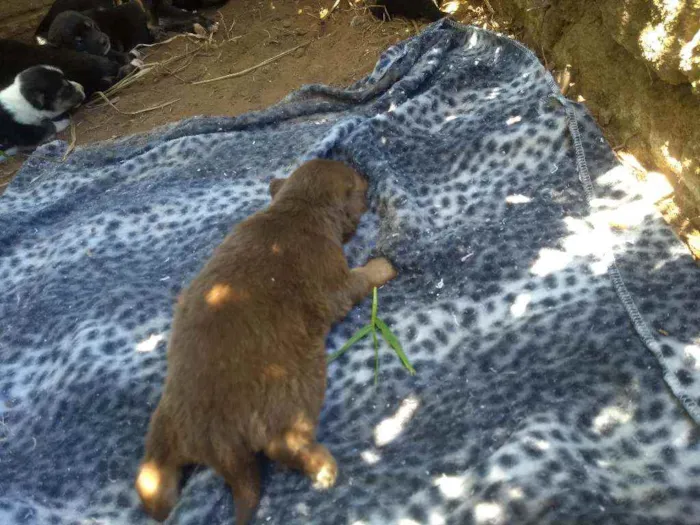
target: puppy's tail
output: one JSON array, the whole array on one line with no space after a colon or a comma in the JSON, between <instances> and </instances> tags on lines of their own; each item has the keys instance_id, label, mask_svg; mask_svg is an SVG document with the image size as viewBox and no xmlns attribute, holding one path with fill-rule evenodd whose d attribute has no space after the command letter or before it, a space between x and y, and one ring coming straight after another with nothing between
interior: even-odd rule
<instances>
[{"instance_id":1,"label":"puppy's tail","mask_svg":"<svg viewBox=\"0 0 700 525\"><path fill-rule=\"evenodd\" d=\"M168 517L177 500L178 496L182 462L178 450L176 435L172 432L169 426L169 420L163 413L160 404L152 416L146 442L146 451L136 479L136 488L147 513L157 521L162 522Z\"/></svg>"}]
</instances>

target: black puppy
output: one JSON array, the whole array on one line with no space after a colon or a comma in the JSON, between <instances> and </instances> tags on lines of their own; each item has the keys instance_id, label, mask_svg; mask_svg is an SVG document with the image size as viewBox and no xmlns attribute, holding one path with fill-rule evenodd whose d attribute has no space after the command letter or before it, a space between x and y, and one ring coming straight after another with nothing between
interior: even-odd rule
<instances>
[{"instance_id":1,"label":"black puppy","mask_svg":"<svg viewBox=\"0 0 700 525\"><path fill-rule=\"evenodd\" d=\"M101 30L97 23L86 15L76 11L66 11L59 14L52 23L46 36L47 43L57 48L70 49L95 55L107 55L112 46L111 37Z\"/></svg>"},{"instance_id":2,"label":"black puppy","mask_svg":"<svg viewBox=\"0 0 700 525\"><path fill-rule=\"evenodd\" d=\"M115 6L114 0L56 0L51 6L49 10L38 26L35 35L38 44L43 45L47 43L46 39L51 25L57 16L64 11L76 11L80 12L101 7L106 8Z\"/></svg>"},{"instance_id":3,"label":"black puppy","mask_svg":"<svg viewBox=\"0 0 700 525\"><path fill-rule=\"evenodd\" d=\"M172 4L176 7L182 9L192 11L200 9L204 9L223 6L229 0L173 0Z\"/></svg>"},{"instance_id":4,"label":"black puppy","mask_svg":"<svg viewBox=\"0 0 700 525\"><path fill-rule=\"evenodd\" d=\"M54 66L62 70L67 78L84 86L87 97L96 91L104 91L133 69L131 65L122 66L116 61L103 56L99 56L46 46L31 45L11 40L0 39L0 88L10 85L18 74L24 70L33 66L44 64Z\"/></svg>"},{"instance_id":5,"label":"black puppy","mask_svg":"<svg viewBox=\"0 0 700 525\"><path fill-rule=\"evenodd\" d=\"M55 1L38 27L35 36L38 42L43 45L46 41L49 29L58 15L66 11L72 11L83 12L99 8L108 9L116 6L132 4L140 9L146 16L149 29L155 33L162 31L193 31L196 23L208 30L213 30L216 26L215 22L201 15L173 6L174 1L190 2L190 0L59 0ZM198 0L208 5L221 2L223 0Z\"/></svg>"},{"instance_id":6,"label":"black puppy","mask_svg":"<svg viewBox=\"0 0 700 525\"><path fill-rule=\"evenodd\" d=\"M113 58L123 63L129 63L128 53L140 44L152 44L153 39L147 25L146 16L137 3L128 3L119 6L106 8L101 7L82 12L72 11L65 11L57 15L51 24L46 38L49 44L54 46L97 55L105 55Z\"/></svg>"},{"instance_id":7,"label":"black puppy","mask_svg":"<svg viewBox=\"0 0 700 525\"><path fill-rule=\"evenodd\" d=\"M135 1L142 2L149 18L149 24L153 27L157 27L166 32L192 32L196 24L201 26L208 31L213 31L217 28L218 24L214 21L206 17L182 8L176 7L177 4L186 5L190 10L192 5L196 3L189 0L137 0ZM219 5L216 0L201 0L203 6L210 6Z\"/></svg>"},{"instance_id":8,"label":"black puppy","mask_svg":"<svg viewBox=\"0 0 700 525\"><path fill-rule=\"evenodd\" d=\"M13 83L0 92L0 149L8 156L22 148L33 147L67 127L69 122L66 113L79 105L85 98L84 90L80 84L68 80L60 69L51 66L39 65L27 69L16 76Z\"/></svg>"},{"instance_id":9,"label":"black puppy","mask_svg":"<svg viewBox=\"0 0 700 525\"><path fill-rule=\"evenodd\" d=\"M370 10L373 15L379 19L383 19L388 15L391 17L403 17L409 19L426 19L432 21L439 20L445 16L434 0L366 0L366 3L370 5Z\"/></svg>"}]
</instances>

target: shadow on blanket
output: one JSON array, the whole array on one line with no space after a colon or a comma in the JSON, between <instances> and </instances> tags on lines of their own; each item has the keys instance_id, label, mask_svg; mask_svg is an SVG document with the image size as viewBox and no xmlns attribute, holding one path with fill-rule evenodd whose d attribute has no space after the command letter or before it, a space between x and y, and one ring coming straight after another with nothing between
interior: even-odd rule
<instances>
[{"instance_id":1,"label":"shadow on blanket","mask_svg":"<svg viewBox=\"0 0 700 525\"><path fill-rule=\"evenodd\" d=\"M257 523L388 524L694 524L700 512L700 459L697 426L700 393L699 274L685 248L666 227L633 175L619 165L586 110L557 96L555 84L531 53L507 38L444 21L386 51L369 77L346 89L309 85L268 110L231 119L194 119L144 135L76 150L63 164L64 143L47 144L29 159L0 202L0 523L147 523L132 487L149 415L160 394L173 301L234 223L267 204L265 187L273 176L286 176L306 158L325 157L348 161L370 178L371 209L346 251L353 266L376 254L386 255L400 268L400 277L380 293L382 315L402 341L419 375L410 378L390 351L382 355L379 387L373 387L373 350L368 340L329 367L328 392L318 438L332 450L340 465L339 485L327 494L314 493L301 475L272 468L268 473ZM230 524L232 502L223 481L201 467L193 472L171 520L179 524ZM330 334L329 351L337 349L369 316L366 302Z\"/></svg>"}]
</instances>

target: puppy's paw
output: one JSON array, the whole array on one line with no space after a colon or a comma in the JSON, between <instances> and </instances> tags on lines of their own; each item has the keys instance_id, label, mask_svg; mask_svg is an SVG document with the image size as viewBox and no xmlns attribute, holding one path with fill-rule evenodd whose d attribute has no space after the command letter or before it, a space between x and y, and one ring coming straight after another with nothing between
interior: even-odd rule
<instances>
[{"instance_id":1,"label":"puppy's paw","mask_svg":"<svg viewBox=\"0 0 700 525\"><path fill-rule=\"evenodd\" d=\"M367 277L373 287L380 287L397 276L397 273L389 260L385 258L381 257L370 260L364 267L363 270Z\"/></svg>"},{"instance_id":2,"label":"puppy's paw","mask_svg":"<svg viewBox=\"0 0 700 525\"><path fill-rule=\"evenodd\" d=\"M316 490L326 490L330 488L335 484L337 476L337 465L333 457L330 455L326 462L316 474L313 480L314 481L313 486Z\"/></svg>"},{"instance_id":3,"label":"puppy's paw","mask_svg":"<svg viewBox=\"0 0 700 525\"><path fill-rule=\"evenodd\" d=\"M9 148L4 150L0 150L0 163L4 160L9 157L14 156L19 152L19 148L15 147L14 147Z\"/></svg>"},{"instance_id":4,"label":"puppy's paw","mask_svg":"<svg viewBox=\"0 0 700 525\"><path fill-rule=\"evenodd\" d=\"M158 26L149 27L149 32L154 42L159 42L167 38L167 32Z\"/></svg>"},{"instance_id":5,"label":"puppy's paw","mask_svg":"<svg viewBox=\"0 0 700 525\"><path fill-rule=\"evenodd\" d=\"M53 121L56 131L56 133L59 133L67 128L70 124L70 119L68 118L64 118L64 119Z\"/></svg>"},{"instance_id":6,"label":"puppy's paw","mask_svg":"<svg viewBox=\"0 0 700 525\"><path fill-rule=\"evenodd\" d=\"M195 16L195 23L193 27L193 33L200 34L197 28L198 25L201 29L199 30L204 30L204 35L211 33L215 33L218 29L218 23L216 21L200 15Z\"/></svg>"},{"instance_id":7,"label":"puppy's paw","mask_svg":"<svg viewBox=\"0 0 700 525\"><path fill-rule=\"evenodd\" d=\"M130 63L127 63L119 68L118 79L119 80L123 79L137 69L135 66Z\"/></svg>"}]
</instances>

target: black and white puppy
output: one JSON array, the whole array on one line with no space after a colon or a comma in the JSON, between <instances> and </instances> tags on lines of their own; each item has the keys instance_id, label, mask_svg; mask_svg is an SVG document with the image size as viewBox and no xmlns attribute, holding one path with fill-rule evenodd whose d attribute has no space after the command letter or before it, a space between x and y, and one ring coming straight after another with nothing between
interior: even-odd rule
<instances>
[{"instance_id":1,"label":"black and white puppy","mask_svg":"<svg viewBox=\"0 0 700 525\"><path fill-rule=\"evenodd\" d=\"M53 66L39 65L27 69L18 74L11 85L0 91L0 149L7 155L11 155L22 149L33 147L66 128L69 123L68 112L82 103L85 98L84 90L79 83L67 80L61 70Z\"/></svg>"},{"instance_id":2,"label":"black and white puppy","mask_svg":"<svg viewBox=\"0 0 700 525\"><path fill-rule=\"evenodd\" d=\"M65 73L65 77L82 85L88 97L96 91L104 91L124 76L133 70L133 66L121 64L117 61L104 56L92 55L46 45L42 46L29 44L12 40L0 39L0 88L6 87L13 83L16 76L24 70L37 65L50 65L58 68Z\"/></svg>"}]
</instances>

